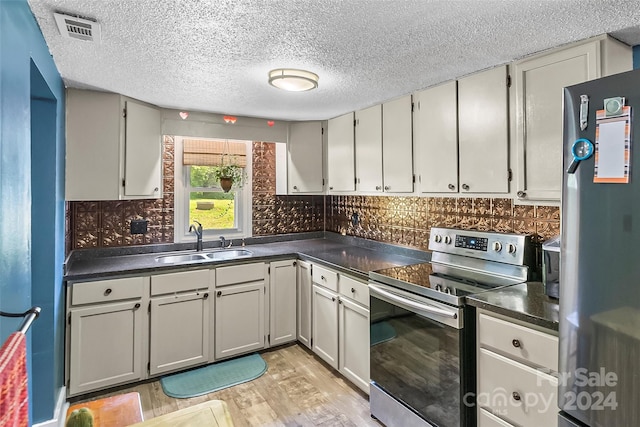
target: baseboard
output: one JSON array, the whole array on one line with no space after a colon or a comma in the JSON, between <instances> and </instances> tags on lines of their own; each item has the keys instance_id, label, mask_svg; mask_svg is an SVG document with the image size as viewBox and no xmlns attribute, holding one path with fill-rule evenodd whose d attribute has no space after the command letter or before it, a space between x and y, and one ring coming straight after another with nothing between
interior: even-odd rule
<instances>
[{"instance_id":1,"label":"baseboard","mask_svg":"<svg viewBox=\"0 0 640 427\"><path fill-rule=\"evenodd\" d=\"M58 393L58 397L54 413L54 417L50 420L35 424L31 427L64 427L66 415L67 410L69 406L68 402L66 400L66 387L61 387Z\"/></svg>"}]
</instances>

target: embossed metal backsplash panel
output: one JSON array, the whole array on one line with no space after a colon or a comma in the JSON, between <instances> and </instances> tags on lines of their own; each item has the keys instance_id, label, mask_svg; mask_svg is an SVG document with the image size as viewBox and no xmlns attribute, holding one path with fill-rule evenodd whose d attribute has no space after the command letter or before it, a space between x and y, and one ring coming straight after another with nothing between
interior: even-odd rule
<instances>
[{"instance_id":1,"label":"embossed metal backsplash panel","mask_svg":"<svg viewBox=\"0 0 640 427\"><path fill-rule=\"evenodd\" d=\"M66 250L89 248L169 243L174 242L174 174L175 154L174 137L164 136L163 165L164 186L162 199L153 200L66 202ZM324 196L276 196L276 176L275 143L253 142L253 164L252 173L253 235L258 236L324 230ZM148 233L141 235L130 235L130 223L132 219L149 219Z\"/></svg>"},{"instance_id":2,"label":"embossed metal backsplash panel","mask_svg":"<svg viewBox=\"0 0 640 427\"><path fill-rule=\"evenodd\" d=\"M560 227L560 211L558 207L538 206L517 206L509 198L462 198L363 196L288 196L276 195L276 164L275 143L253 142L252 211L253 236L261 236L290 233L327 230L389 243L401 244L427 250L430 227L437 226L531 234L538 243L558 234ZM163 162L164 198L155 200L67 202L66 223L67 252L72 249L169 243L174 241L174 169L175 154L173 137L165 136L164 141ZM143 235L130 235L130 219L149 219L149 232ZM354 226L350 220L354 213L358 214L361 223Z\"/></svg>"},{"instance_id":3,"label":"embossed metal backsplash panel","mask_svg":"<svg viewBox=\"0 0 640 427\"><path fill-rule=\"evenodd\" d=\"M453 227L457 228L531 234L538 243L558 234L560 230L560 211L558 207L540 206L517 206L509 198L469 198L407 197L365 196L327 196L327 216L326 227L327 231L344 232L349 235L386 242L412 246L422 249L428 249L429 233L430 227ZM360 223L354 227L351 221L353 213L358 213Z\"/></svg>"},{"instance_id":4,"label":"embossed metal backsplash panel","mask_svg":"<svg viewBox=\"0 0 640 427\"><path fill-rule=\"evenodd\" d=\"M174 138L170 136L165 136L163 142L163 198L151 200L97 201L82 201L66 202L66 245L67 253L73 249L138 245L162 243L172 243L174 239L174 163L175 155ZM147 234L131 235L130 230L130 223L132 219L145 219L149 221Z\"/></svg>"},{"instance_id":5,"label":"embossed metal backsplash panel","mask_svg":"<svg viewBox=\"0 0 640 427\"><path fill-rule=\"evenodd\" d=\"M260 236L300 232L319 231L324 230L324 196L286 196L276 195L276 159L275 144L267 142L253 142L253 218L253 236Z\"/></svg>"}]
</instances>

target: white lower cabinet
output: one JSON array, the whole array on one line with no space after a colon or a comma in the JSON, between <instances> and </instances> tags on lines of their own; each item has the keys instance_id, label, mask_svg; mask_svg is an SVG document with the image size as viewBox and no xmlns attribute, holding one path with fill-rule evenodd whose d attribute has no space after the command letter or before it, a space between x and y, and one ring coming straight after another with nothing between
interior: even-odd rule
<instances>
[{"instance_id":1,"label":"white lower cabinet","mask_svg":"<svg viewBox=\"0 0 640 427\"><path fill-rule=\"evenodd\" d=\"M334 368L338 370L338 297L336 293L326 288L313 284L313 306L312 311L313 321L312 334L313 338L312 343L312 349L317 355Z\"/></svg>"},{"instance_id":2,"label":"white lower cabinet","mask_svg":"<svg viewBox=\"0 0 640 427\"><path fill-rule=\"evenodd\" d=\"M145 346L147 319L143 293L148 290L148 278L139 277L75 283L70 285L67 297L68 312L66 337L67 341L66 376L69 396L73 396L145 378L146 351Z\"/></svg>"},{"instance_id":3,"label":"white lower cabinet","mask_svg":"<svg viewBox=\"0 0 640 427\"><path fill-rule=\"evenodd\" d=\"M210 274L209 270L191 271L151 276L150 329L149 375L155 375L201 364L209 361L210 317L210 305L209 292Z\"/></svg>"},{"instance_id":4,"label":"white lower cabinet","mask_svg":"<svg viewBox=\"0 0 640 427\"><path fill-rule=\"evenodd\" d=\"M312 283L311 264L303 261L297 261L297 336L298 342L311 349L312 333Z\"/></svg>"},{"instance_id":5,"label":"white lower cabinet","mask_svg":"<svg viewBox=\"0 0 640 427\"><path fill-rule=\"evenodd\" d=\"M477 393L478 425L482 427L506 426L533 427L557 427L557 387L558 383L556 375L558 347L557 337L550 331L541 331L505 318L496 317L492 314L478 311Z\"/></svg>"},{"instance_id":6,"label":"white lower cabinet","mask_svg":"<svg viewBox=\"0 0 640 427\"><path fill-rule=\"evenodd\" d=\"M215 313L215 359L225 358L265 348L265 278L266 268L264 263L254 263L234 266L216 268Z\"/></svg>"},{"instance_id":7,"label":"white lower cabinet","mask_svg":"<svg viewBox=\"0 0 640 427\"><path fill-rule=\"evenodd\" d=\"M316 354L362 390L368 393L370 376L369 343L369 297L367 284L358 281L351 278L314 265L313 275L316 279L323 280L328 287L320 286L316 280L313 285L313 332L312 349Z\"/></svg>"},{"instance_id":8,"label":"white lower cabinet","mask_svg":"<svg viewBox=\"0 0 640 427\"><path fill-rule=\"evenodd\" d=\"M369 335L369 310L362 306L345 298L340 297L339 304L339 371L346 377L364 391L369 393L369 380L370 376L369 367L369 350L370 344Z\"/></svg>"},{"instance_id":9,"label":"white lower cabinet","mask_svg":"<svg viewBox=\"0 0 640 427\"><path fill-rule=\"evenodd\" d=\"M284 344L290 342L295 341L297 336L297 315L296 311L297 299L296 279L297 275L296 266L297 262L294 260L288 260L284 261L270 262L269 295L270 302L269 307L269 345L274 346Z\"/></svg>"}]
</instances>

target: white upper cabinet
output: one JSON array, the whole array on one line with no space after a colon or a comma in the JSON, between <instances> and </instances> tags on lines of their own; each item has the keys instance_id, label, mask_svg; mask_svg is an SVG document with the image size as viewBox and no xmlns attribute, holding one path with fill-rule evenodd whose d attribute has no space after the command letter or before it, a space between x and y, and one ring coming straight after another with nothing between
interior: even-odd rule
<instances>
[{"instance_id":1,"label":"white upper cabinet","mask_svg":"<svg viewBox=\"0 0 640 427\"><path fill-rule=\"evenodd\" d=\"M125 124L125 178L124 193L126 198L135 198L139 197L156 198L161 196L162 182L162 151L161 128L161 115L160 110L129 100L125 104L126 117Z\"/></svg>"},{"instance_id":2,"label":"white upper cabinet","mask_svg":"<svg viewBox=\"0 0 640 427\"><path fill-rule=\"evenodd\" d=\"M68 89L66 96L66 182L65 196L67 200L108 200L158 198L162 197L162 160L161 115L159 110L116 94L86 90Z\"/></svg>"},{"instance_id":3,"label":"white upper cabinet","mask_svg":"<svg viewBox=\"0 0 640 427\"><path fill-rule=\"evenodd\" d=\"M408 192L413 192L413 163L412 140L412 103L411 94L382 104L383 118L382 134L383 148L383 169L384 191L393 193Z\"/></svg>"},{"instance_id":4,"label":"white upper cabinet","mask_svg":"<svg viewBox=\"0 0 640 427\"><path fill-rule=\"evenodd\" d=\"M355 190L354 151L354 113L349 113L333 119L328 120L327 150L328 162L327 166L328 174L328 187L330 192L347 192Z\"/></svg>"},{"instance_id":5,"label":"white upper cabinet","mask_svg":"<svg viewBox=\"0 0 640 427\"><path fill-rule=\"evenodd\" d=\"M508 83L507 66L501 66L458 79L458 133L459 155L459 180L461 193L507 193L509 189L509 179L508 146L509 142L508 127Z\"/></svg>"},{"instance_id":6,"label":"white upper cabinet","mask_svg":"<svg viewBox=\"0 0 640 427\"><path fill-rule=\"evenodd\" d=\"M358 192L382 192L383 188L383 178L382 173L383 169L382 148L382 105L379 104L369 108L355 112L355 153L356 183Z\"/></svg>"},{"instance_id":7,"label":"white upper cabinet","mask_svg":"<svg viewBox=\"0 0 640 427\"><path fill-rule=\"evenodd\" d=\"M517 157L516 190L517 198L522 201L540 201L559 202L561 194L562 176L562 152L563 88L569 86L608 75L630 70L632 66L632 49L608 37L599 37L585 43L524 59L515 63L513 69L515 100L514 114L512 116Z\"/></svg>"},{"instance_id":8,"label":"white upper cabinet","mask_svg":"<svg viewBox=\"0 0 640 427\"><path fill-rule=\"evenodd\" d=\"M452 81L422 91L414 94L414 102L416 106L414 113L414 140L416 161L415 161L419 192L423 193L442 192L458 192L458 149L457 98L457 81Z\"/></svg>"},{"instance_id":9,"label":"white upper cabinet","mask_svg":"<svg viewBox=\"0 0 640 427\"><path fill-rule=\"evenodd\" d=\"M322 123L319 121L311 122L297 122L289 124L288 147L288 190L289 194L320 193L323 191L323 174Z\"/></svg>"}]
</instances>

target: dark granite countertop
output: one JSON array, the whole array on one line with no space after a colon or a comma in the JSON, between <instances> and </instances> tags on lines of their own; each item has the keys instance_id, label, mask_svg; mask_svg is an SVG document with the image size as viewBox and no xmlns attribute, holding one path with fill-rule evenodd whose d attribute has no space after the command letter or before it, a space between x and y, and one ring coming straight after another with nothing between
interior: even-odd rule
<instances>
[{"instance_id":1,"label":"dark granite countertop","mask_svg":"<svg viewBox=\"0 0 640 427\"><path fill-rule=\"evenodd\" d=\"M137 253L135 248L127 248L73 251L66 261L64 280L69 281L87 280L120 275L154 273L205 268L225 265L295 257L305 260L322 263L339 271L366 280L370 271L396 266L413 264L430 260L430 253L399 246L350 237L341 236L326 232L322 238L313 235L308 238L296 239L294 235L288 238L264 239L265 243L261 243L261 239L251 239L244 248L252 252L252 256L225 261L210 261L187 264L159 264L155 258L160 255L190 253L195 253L194 249L180 250L190 246L185 244L169 245L159 245L155 247L141 247L136 249L145 253ZM214 250L214 247L207 247L205 251ZM233 248L240 247L234 242Z\"/></svg>"},{"instance_id":2,"label":"dark granite countertop","mask_svg":"<svg viewBox=\"0 0 640 427\"><path fill-rule=\"evenodd\" d=\"M473 295L466 297L467 303L472 306L494 312L553 330L558 331L559 313L558 301L545 295L543 284L539 282L527 282Z\"/></svg>"}]
</instances>

